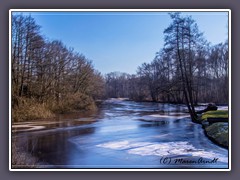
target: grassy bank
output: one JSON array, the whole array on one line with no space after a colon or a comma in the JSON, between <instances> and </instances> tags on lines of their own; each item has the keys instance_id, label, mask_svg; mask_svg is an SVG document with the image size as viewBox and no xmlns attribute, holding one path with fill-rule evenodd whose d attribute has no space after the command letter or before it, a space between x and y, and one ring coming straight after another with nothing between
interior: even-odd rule
<instances>
[{"instance_id":1,"label":"grassy bank","mask_svg":"<svg viewBox=\"0 0 240 180\"><path fill-rule=\"evenodd\" d=\"M49 109L46 103L38 103L36 100L27 98L18 98L18 105L13 108L12 109L12 120L15 122L32 120L37 119L45 118L49 118L54 117L54 113Z\"/></svg>"},{"instance_id":2,"label":"grassy bank","mask_svg":"<svg viewBox=\"0 0 240 180\"><path fill-rule=\"evenodd\" d=\"M228 118L228 111L224 110L219 110L215 111L209 111L203 114L201 118L201 122L203 126L202 126L207 137L215 143L223 147L228 148L229 144L229 138L228 123L224 122L218 122L211 124L210 125L207 121L208 118L214 118L218 119L223 118Z\"/></svg>"},{"instance_id":3,"label":"grassy bank","mask_svg":"<svg viewBox=\"0 0 240 180\"><path fill-rule=\"evenodd\" d=\"M209 111L203 114L201 119L204 120L206 120L208 118L228 118L228 111L226 110L219 110L215 111Z\"/></svg>"},{"instance_id":4,"label":"grassy bank","mask_svg":"<svg viewBox=\"0 0 240 180\"><path fill-rule=\"evenodd\" d=\"M12 118L13 122L18 122L31 120L40 119L51 118L55 117L56 114L72 112L81 111L81 110L88 111L93 111L97 109L96 105L93 99L90 97L84 94L78 93L74 94L71 94L64 97L63 97L57 101L53 99L48 99L43 102L45 103L41 103L37 100L33 98L24 98L26 97L17 98L17 105L15 105L12 109Z\"/></svg>"}]
</instances>

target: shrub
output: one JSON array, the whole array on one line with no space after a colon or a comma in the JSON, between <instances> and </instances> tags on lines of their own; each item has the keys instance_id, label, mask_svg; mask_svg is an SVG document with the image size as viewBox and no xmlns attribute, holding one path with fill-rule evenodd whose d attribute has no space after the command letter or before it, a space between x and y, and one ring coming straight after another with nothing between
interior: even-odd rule
<instances>
[{"instance_id":1,"label":"shrub","mask_svg":"<svg viewBox=\"0 0 240 180\"><path fill-rule=\"evenodd\" d=\"M74 94L68 94L61 99L58 104L56 103L52 103L53 101L49 103L48 102L49 107L53 112L62 113L70 112L74 111L83 110L96 110L96 106L94 100L89 96L85 94L81 93L76 93Z\"/></svg>"},{"instance_id":2,"label":"shrub","mask_svg":"<svg viewBox=\"0 0 240 180\"><path fill-rule=\"evenodd\" d=\"M54 117L54 113L61 113L72 112L82 110L90 111L94 111L97 109L94 100L89 96L85 94L81 93L77 93L73 94L68 94L64 96L60 99L58 103L53 99L49 99L44 103L39 103L37 100L28 98L18 98L14 100L17 101L16 105L12 107L12 120L15 122L32 120L39 119L50 118Z\"/></svg>"}]
</instances>

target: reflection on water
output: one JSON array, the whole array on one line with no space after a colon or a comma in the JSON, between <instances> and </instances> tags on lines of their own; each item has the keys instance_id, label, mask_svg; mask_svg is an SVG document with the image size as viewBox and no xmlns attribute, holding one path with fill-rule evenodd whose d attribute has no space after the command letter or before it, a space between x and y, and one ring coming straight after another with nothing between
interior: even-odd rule
<instances>
[{"instance_id":1,"label":"reflection on water","mask_svg":"<svg viewBox=\"0 0 240 180\"><path fill-rule=\"evenodd\" d=\"M13 124L14 138L17 139L18 145L39 158L41 161L51 165L55 168L112 168L116 167L147 168L227 168L228 164L228 150L219 147L206 138L200 125L192 123L185 111L186 107L182 105L143 102L139 103L128 101L108 100L102 104L99 111L94 113L74 113L60 116L54 119L48 121L44 120L29 122L25 124ZM160 163L161 157L182 158L186 158L194 160L201 158L208 159L218 158L217 163L211 164L172 164L174 163L164 164ZM36 129L27 129L30 126ZM37 129L35 127L43 127Z\"/></svg>"}]
</instances>

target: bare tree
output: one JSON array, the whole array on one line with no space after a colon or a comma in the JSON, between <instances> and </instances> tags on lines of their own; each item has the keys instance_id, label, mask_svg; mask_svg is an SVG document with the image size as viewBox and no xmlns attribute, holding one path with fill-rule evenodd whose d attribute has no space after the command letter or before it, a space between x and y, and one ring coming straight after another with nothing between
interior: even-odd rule
<instances>
[{"instance_id":1,"label":"bare tree","mask_svg":"<svg viewBox=\"0 0 240 180\"><path fill-rule=\"evenodd\" d=\"M170 14L173 22L164 32L165 36L165 49L171 49L176 56L176 60L178 61L181 75L182 82L182 86L185 98L186 103L193 122L197 120L197 116L195 112L194 106L193 91L193 83L195 60L195 53L199 42L202 42L202 35L199 31L197 25L194 20L190 17L181 17L179 13Z\"/></svg>"},{"instance_id":2,"label":"bare tree","mask_svg":"<svg viewBox=\"0 0 240 180\"><path fill-rule=\"evenodd\" d=\"M12 82L13 105L17 105L17 98L26 98L33 99L40 103L44 103L51 102L52 104L57 106L63 103L69 99L68 97L78 93L75 98L87 97L89 101L93 101L92 99L102 98L104 93L104 80L101 74L94 69L90 60L80 53L74 52L73 48L67 48L60 40L48 41L40 34L40 27L31 16L15 15L12 18Z\"/></svg>"}]
</instances>

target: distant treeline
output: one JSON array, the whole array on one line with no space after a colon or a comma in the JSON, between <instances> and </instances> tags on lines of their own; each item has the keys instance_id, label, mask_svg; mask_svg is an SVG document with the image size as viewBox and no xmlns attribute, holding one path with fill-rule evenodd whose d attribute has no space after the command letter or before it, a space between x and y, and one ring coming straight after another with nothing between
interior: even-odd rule
<instances>
[{"instance_id":1,"label":"distant treeline","mask_svg":"<svg viewBox=\"0 0 240 180\"><path fill-rule=\"evenodd\" d=\"M164 48L157 52L155 58L149 63L144 63L138 67L136 74L132 75L124 73L116 72L109 73L105 76L106 84L106 90L108 97L124 97L139 101L144 101L144 100L165 102L180 103L191 103L196 104L200 102L228 103L228 81L228 55L228 41L216 45L212 45L205 39L203 34L199 30L196 22L190 16L182 17L180 13L172 13L170 15L172 19L172 24L164 30L165 40Z\"/></svg>"},{"instance_id":2,"label":"distant treeline","mask_svg":"<svg viewBox=\"0 0 240 180\"><path fill-rule=\"evenodd\" d=\"M16 120L24 120L42 116L37 111L41 108L41 113L46 114L45 110L48 112L64 112L75 109L92 109L95 107L94 100L101 98L104 94L104 79L98 71L94 69L90 60L89 60L83 55L75 51L71 48L66 47L61 41L57 40L50 41L40 34L40 27L31 16L17 15L12 15L12 44L11 48L12 55L11 59L12 83L12 97L13 119ZM35 114L31 116L31 108L39 107L32 111ZM28 113L30 113L28 118L22 115Z\"/></svg>"},{"instance_id":3,"label":"distant treeline","mask_svg":"<svg viewBox=\"0 0 240 180\"><path fill-rule=\"evenodd\" d=\"M13 120L18 121L38 118L51 117L53 112L64 112L82 109L95 109L95 100L114 97L124 97L139 101L153 101L179 103L184 103L192 105L201 102L228 103L228 41L216 45L212 45L204 38L203 34L198 29L196 22L190 16L182 17L179 12L170 14L172 22L164 31L165 38L164 40L165 44L150 63L144 63L138 67L136 74L131 75L126 73L114 72L106 74L104 78L94 67L91 62L83 55L64 45L61 41L57 40L50 41L40 33L40 27L31 16L17 15L12 15L12 44L11 48L12 100ZM189 111L192 111L189 105Z\"/></svg>"}]
</instances>

